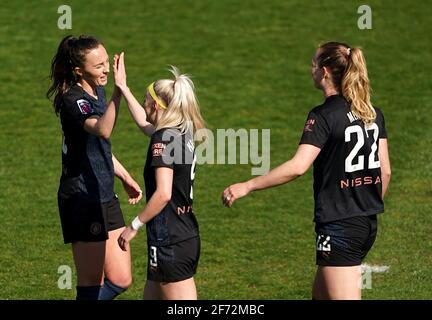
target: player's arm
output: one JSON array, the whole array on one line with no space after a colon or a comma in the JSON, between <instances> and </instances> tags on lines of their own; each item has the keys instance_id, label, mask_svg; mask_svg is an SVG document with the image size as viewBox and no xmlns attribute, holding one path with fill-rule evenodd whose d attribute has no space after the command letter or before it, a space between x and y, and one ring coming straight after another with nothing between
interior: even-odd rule
<instances>
[{"instance_id":1,"label":"player's arm","mask_svg":"<svg viewBox=\"0 0 432 320\"><path fill-rule=\"evenodd\" d=\"M135 219L138 219L139 226L145 224L158 215L171 199L173 178L173 169L165 167L158 167L155 174L156 176L156 190L142 211ZM137 229L134 229L130 224L118 238L118 243L120 247L125 252L129 242L135 237L137 233Z\"/></svg>"},{"instance_id":2,"label":"player's arm","mask_svg":"<svg viewBox=\"0 0 432 320\"><path fill-rule=\"evenodd\" d=\"M153 125L147 121L147 117L145 112L141 104L136 100L129 87L124 87L121 91L128 105L128 108L132 117L137 125L146 135L150 137L154 133L155 129Z\"/></svg>"},{"instance_id":3,"label":"player's arm","mask_svg":"<svg viewBox=\"0 0 432 320\"><path fill-rule=\"evenodd\" d=\"M256 177L245 182L232 185L224 190L222 197L224 205L231 207L234 201L248 194L253 191L265 189L287 183L304 174L312 164L318 155L321 149L315 146L308 144L301 144L298 148L296 153L293 158L270 171L265 175Z\"/></svg>"},{"instance_id":4,"label":"player's arm","mask_svg":"<svg viewBox=\"0 0 432 320\"><path fill-rule=\"evenodd\" d=\"M92 116L85 120L84 125L84 129L91 134L98 136L105 139L109 139L113 130L117 117L120 104L121 96L121 92L119 88L115 86L112 96L109 102L108 102L106 111L102 117L96 116ZM114 76L116 76L116 67L119 62L119 58L116 54L114 57Z\"/></svg>"},{"instance_id":5,"label":"player's arm","mask_svg":"<svg viewBox=\"0 0 432 320\"><path fill-rule=\"evenodd\" d=\"M128 108L130 112L132 117L138 126L147 136L151 136L154 133L155 127L147 121L146 113L141 105L137 100L127 85L126 76L125 66L124 61L124 53L121 53L119 57L116 55L118 63L115 63L113 67L115 78L115 82L117 87L123 95L128 105Z\"/></svg>"},{"instance_id":6,"label":"player's arm","mask_svg":"<svg viewBox=\"0 0 432 320\"><path fill-rule=\"evenodd\" d=\"M388 146L387 139L379 139L379 157L381 169L382 191L382 198L384 199L385 194L387 190L390 181L391 175L391 169L388 150Z\"/></svg>"},{"instance_id":7,"label":"player's arm","mask_svg":"<svg viewBox=\"0 0 432 320\"><path fill-rule=\"evenodd\" d=\"M122 182L123 186L129 197L129 203L134 204L138 203L142 197L142 192L140 188L138 183L133 179L129 173L124 167L117 159L113 154L112 156L115 176L117 176Z\"/></svg>"},{"instance_id":8,"label":"player's arm","mask_svg":"<svg viewBox=\"0 0 432 320\"><path fill-rule=\"evenodd\" d=\"M85 120L84 125L84 130L91 134L98 136L105 139L109 139L113 130L116 120L120 103L121 97L121 93L119 89L115 87L112 97L107 106L106 111L102 117L96 116L92 116Z\"/></svg>"},{"instance_id":9,"label":"player's arm","mask_svg":"<svg viewBox=\"0 0 432 320\"><path fill-rule=\"evenodd\" d=\"M162 211L162 210L168 203L171 199L172 192L173 176L173 169L165 167L159 167L155 169L156 183L156 191L155 191L143 210L138 216L139 219L144 225Z\"/></svg>"}]
</instances>

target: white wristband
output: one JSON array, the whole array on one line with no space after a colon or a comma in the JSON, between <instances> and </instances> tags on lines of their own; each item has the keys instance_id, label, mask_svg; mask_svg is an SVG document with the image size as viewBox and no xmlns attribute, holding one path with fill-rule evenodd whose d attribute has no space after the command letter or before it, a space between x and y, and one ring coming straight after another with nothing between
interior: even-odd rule
<instances>
[{"instance_id":1,"label":"white wristband","mask_svg":"<svg viewBox=\"0 0 432 320\"><path fill-rule=\"evenodd\" d=\"M145 224L143 223L142 223L138 216L132 221L131 225L133 230L137 231Z\"/></svg>"}]
</instances>

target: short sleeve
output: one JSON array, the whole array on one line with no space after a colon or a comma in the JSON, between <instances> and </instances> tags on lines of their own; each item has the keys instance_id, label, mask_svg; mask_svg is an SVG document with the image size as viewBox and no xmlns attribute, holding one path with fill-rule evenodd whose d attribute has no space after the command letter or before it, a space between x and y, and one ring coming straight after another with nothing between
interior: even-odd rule
<instances>
[{"instance_id":1,"label":"short sleeve","mask_svg":"<svg viewBox=\"0 0 432 320\"><path fill-rule=\"evenodd\" d=\"M324 117L317 112L311 111L308 116L306 121L301 139L299 144L310 144L322 149L326 143L330 133L330 129L328 124Z\"/></svg>"},{"instance_id":2,"label":"short sleeve","mask_svg":"<svg viewBox=\"0 0 432 320\"><path fill-rule=\"evenodd\" d=\"M170 130L162 129L157 131L152 135L151 140L150 150L151 154L151 166L156 167L163 167L174 168L175 158L174 152L176 148L174 148L177 139L175 134Z\"/></svg>"},{"instance_id":3,"label":"short sleeve","mask_svg":"<svg viewBox=\"0 0 432 320\"><path fill-rule=\"evenodd\" d=\"M97 113L93 105L89 100L82 97L77 98L77 97L68 96L63 98L63 105L61 109L62 116L66 118L75 125L79 126L81 129L84 125L85 120L92 116L97 115Z\"/></svg>"},{"instance_id":4,"label":"short sleeve","mask_svg":"<svg viewBox=\"0 0 432 320\"><path fill-rule=\"evenodd\" d=\"M379 130L379 139L387 139L387 133L385 125L385 121L383 113L379 109L375 108L376 112L376 122L378 126Z\"/></svg>"}]
</instances>

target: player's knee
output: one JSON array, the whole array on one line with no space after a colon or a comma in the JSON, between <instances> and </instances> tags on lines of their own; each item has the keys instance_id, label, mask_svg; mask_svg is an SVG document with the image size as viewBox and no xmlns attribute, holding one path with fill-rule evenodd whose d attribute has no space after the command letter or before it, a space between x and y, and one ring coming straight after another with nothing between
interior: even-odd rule
<instances>
[{"instance_id":1,"label":"player's knee","mask_svg":"<svg viewBox=\"0 0 432 320\"><path fill-rule=\"evenodd\" d=\"M127 289L131 286L133 281L132 276L125 276L123 277L116 280L115 284L125 289Z\"/></svg>"},{"instance_id":2,"label":"player's knee","mask_svg":"<svg viewBox=\"0 0 432 320\"><path fill-rule=\"evenodd\" d=\"M133 281L132 277L128 278L130 279L127 279L122 286L127 289L128 288L132 285Z\"/></svg>"},{"instance_id":3,"label":"player's knee","mask_svg":"<svg viewBox=\"0 0 432 320\"><path fill-rule=\"evenodd\" d=\"M125 289L129 288L132 284L133 280L131 274L124 273L126 274L111 274L106 276L110 281L112 283L116 285Z\"/></svg>"}]
</instances>

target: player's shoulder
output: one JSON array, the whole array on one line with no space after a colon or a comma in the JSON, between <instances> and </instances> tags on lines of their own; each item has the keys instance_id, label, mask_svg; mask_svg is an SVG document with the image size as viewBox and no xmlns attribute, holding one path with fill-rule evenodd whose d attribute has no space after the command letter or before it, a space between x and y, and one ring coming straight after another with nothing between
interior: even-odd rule
<instances>
[{"instance_id":1,"label":"player's shoulder","mask_svg":"<svg viewBox=\"0 0 432 320\"><path fill-rule=\"evenodd\" d=\"M75 102L81 99L85 99L85 97L84 92L82 88L76 84L75 84L65 93L64 94L62 98L65 104L77 103Z\"/></svg>"},{"instance_id":2,"label":"player's shoulder","mask_svg":"<svg viewBox=\"0 0 432 320\"><path fill-rule=\"evenodd\" d=\"M374 109L376 113L377 117L383 118L384 117L383 113L381 109L375 106L373 106Z\"/></svg>"},{"instance_id":3,"label":"player's shoulder","mask_svg":"<svg viewBox=\"0 0 432 320\"><path fill-rule=\"evenodd\" d=\"M337 121L349 111L349 106L346 100L343 96L339 95L335 95L333 96L327 97L325 101L321 104L315 107L311 110L309 114L311 118L320 118L325 120L329 124Z\"/></svg>"},{"instance_id":4,"label":"player's shoulder","mask_svg":"<svg viewBox=\"0 0 432 320\"><path fill-rule=\"evenodd\" d=\"M381 109L377 107L373 106L374 109L376 114L376 117L374 122L380 127L384 127L385 129L385 121L383 113Z\"/></svg>"},{"instance_id":5,"label":"player's shoulder","mask_svg":"<svg viewBox=\"0 0 432 320\"><path fill-rule=\"evenodd\" d=\"M323 103L319 105L312 108L310 112L319 115L324 116L339 110L347 107L347 103L346 99L342 96L338 95L332 95L334 96L327 97Z\"/></svg>"},{"instance_id":6,"label":"player's shoulder","mask_svg":"<svg viewBox=\"0 0 432 320\"><path fill-rule=\"evenodd\" d=\"M62 102L60 110L61 114L67 114L72 116L93 114L95 111L95 106L92 101L81 87L75 84L62 96Z\"/></svg>"},{"instance_id":7,"label":"player's shoulder","mask_svg":"<svg viewBox=\"0 0 432 320\"><path fill-rule=\"evenodd\" d=\"M181 135L180 131L176 128L166 127L167 128L162 128L156 131L152 134L151 139L153 141L157 141L170 142L179 138Z\"/></svg>"}]
</instances>

